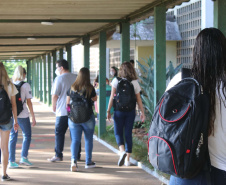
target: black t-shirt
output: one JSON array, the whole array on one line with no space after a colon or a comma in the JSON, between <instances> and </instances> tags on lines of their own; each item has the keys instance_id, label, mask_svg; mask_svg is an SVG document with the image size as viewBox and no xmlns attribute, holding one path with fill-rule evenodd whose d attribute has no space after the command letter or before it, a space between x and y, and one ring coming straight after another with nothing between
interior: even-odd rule
<instances>
[{"instance_id":1,"label":"black t-shirt","mask_svg":"<svg viewBox=\"0 0 226 185\"><path fill-rule=\"evenodd\" d=\"M87 99L91 106L93 105L93 101L90 99L96 96L96 92L94 88L95 87L92 87L92 91L90 97L87 98ZM67 96L71 96L71 93L75 93L75 92L71 90L71 88L69 88L69 90L67 92ZM84 97L86 97L86 91L84 91L83 94Z\"/></svg>"}]
</instances>

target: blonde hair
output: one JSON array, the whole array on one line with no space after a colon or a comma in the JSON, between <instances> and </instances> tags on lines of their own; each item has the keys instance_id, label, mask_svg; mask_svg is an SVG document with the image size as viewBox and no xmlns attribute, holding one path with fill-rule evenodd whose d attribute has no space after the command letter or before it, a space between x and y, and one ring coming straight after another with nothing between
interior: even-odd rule
<instances>
[{"instance_id":1,"label":"blonde hair","mask_svg":"<svg viewBox=\"0 0 226 185\"><path fill-rule=\"evenodd\" d=\"M20 66L17 66L14 72L14 74L12 78L14 82L17 81L23 81L24 80L24 76L23 73L24 75L23 68L23 67L19 65Z\"/></svg>"},{"instance_id":2,"label":"blonde hair","mask_svg":"<svg viewBox=\"0 0 226 185\"><path fill-rule=\"evenodd\" d=\"M125 62L121 64L119 71L119 77L123 78L127 78L126 79L131 81L133 80L137 80L138 79L134 68L132 64L129 62Z\"/></svg>"},{"instance_id":3,"label":"blonde hair","mask_svg":"<svg viewBox=\"0 0 226 185\"><path fill-rule=\"evenodd\" d=\"M0 64L0 85L4 85L3 86L7 93L8 93L8 87L10 84L12 89L12 84L13 86L12 82L11 82L6 70L3 63L1 61Z\"/></svg>"},{"instance_id":4,"label":"blonde hair","mask_svg":"<svg viewBox=\"0 0 226 185\"><path fill-rule=\"evenodd\" d=\"M93 88L93 87L90 82L90 72L88 68L82 67L84 68L81 68L75 81L72 85L71 88L71 90L83 93L84 92L86 92L86 98L90 98Z\"/></svg>"}]
</instances>

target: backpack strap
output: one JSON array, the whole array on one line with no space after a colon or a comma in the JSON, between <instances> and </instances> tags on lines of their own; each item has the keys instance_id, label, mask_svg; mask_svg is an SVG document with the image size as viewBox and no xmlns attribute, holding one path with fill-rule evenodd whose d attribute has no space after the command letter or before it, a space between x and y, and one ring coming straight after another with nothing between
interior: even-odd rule
<instances>
[{"instance_id":1,"label":"backpack strap","mask_svg":"<svg viewBox=\"0 0 226 185\"><path fill-rule=\"evenodd\" d=\"M27 82L21 81L20 83L16 85L19 89L20 91L20 95L21 93L21 88L23 85L24 84ZM24 100L22 103L22 106L26 101L26 96Z\"/></svg>"}]
</instances>

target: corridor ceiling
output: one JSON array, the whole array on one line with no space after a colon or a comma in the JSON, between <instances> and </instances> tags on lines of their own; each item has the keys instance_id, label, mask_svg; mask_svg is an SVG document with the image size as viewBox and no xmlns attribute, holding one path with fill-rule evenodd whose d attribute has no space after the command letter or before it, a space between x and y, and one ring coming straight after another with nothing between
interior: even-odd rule
<instances>
[{"instance_id":1,"label":"corridor ceiling","mask_svg":"<svg viewBox=\"0 0 226 185\"><path fill-rule=\"evenodd\" d=\"M153 15L155 6L165 3L167 8L173 8L173 7L189 0L0 0L0 60L20 59L24 59L28 60L44 54L56 49L62 48L67 44L76 44L80 42L82 36L89 34L92 39L97 37L100 30L114 30L116 25L120 22L128 20L132 23ZM40 22L52 22L54 25L44 25Z\"/></svg>"}]
</instances>

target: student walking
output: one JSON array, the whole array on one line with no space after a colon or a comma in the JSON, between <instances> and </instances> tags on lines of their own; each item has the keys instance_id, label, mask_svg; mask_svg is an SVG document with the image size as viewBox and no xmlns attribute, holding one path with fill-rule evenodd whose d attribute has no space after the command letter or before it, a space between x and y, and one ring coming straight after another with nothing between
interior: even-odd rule
<instances>
[{"instance_id":1,"label":"student walking","mask_svg":"<svg viewBox=\"0 0 226 185\"><path fill-rule=\"evenodd\" d=\"M192 76L203 86L203 91L209 93L210 101L210 113L209 117L208 130L209 131L208 144L210 158L211 164L211 185L226 185L226 138L225 140L226 132L226 119L225 115L226 109L226 65L226 41L225 37L221 31L215 28L208 28L201 31L198 35L196 39L193 51L193 57ZM201 171L198 175L191 179L182 179L177 177L171 176L169 185L193 185L197 184L202 185L207 185L207 178L205 172ZM171 84L175 84L181 80L181 75L175 75L169 88L173 86Z\"/></svg>"},{"instance_id":2,"label":"student walking","mask_svg":"<svg viewBox=\"0 0 226 185\"><path fill-rule=\"evenodd\" d=\"M14 72L13 79L13 84L17 87L20 94L20 97L16 97L20 99L21 100L16 100L17 104L17 109L18 115L17 117L18 123L22 131L23 137L22 147L21 154L21 158L19 163L24 165L31 166L32 164L28 159L28 153L30 145L32 133L31 129L31 125L29 116L28 107L32 118L32 126L36 126L35 114L34 116L33 106L31 100L32 99L31 88L29 84L23 81L25 79L26 75L26 70L21 66L17 66ZM9 168L18 168L19 166L15 161L16 145L18 136L18 132L15 132L13 128L10 133L9 146ZM19 102L17 101L22 101L20 109L19 107ZM22 112L18 112L19 110Z\"/></svg>"},{"instance_id":3,"label":"student walking","mask_svg":"<svg viewBox=\"0 0 226 185\"><path fill-rule=\"evenodd\" d=\"M0 102L0 130L1 144L1 148L2 162L1 160L2 166L2 175L1 180L4 181L10 180L10 177L6 174L7 169L9 153L8 150L8 144L10 132L13 127L13 132L17 132L18 129L17 114L16 100L15 96L18 92L16 88L10 80L7 73L5 68L2 62L0 62L0 97L1 95ZM13 113L13 117L12 119L12 115Z\"/></svg>"},{"instance_id":4,"label":"student walking","mask_svg":"<svg viewBox=\"0 0 226 185\"><path fill-rule=\"evenodd\" d=\"M69 65L67 61L63 59L61 60L56 61L56 70L55 72L57 76L53 82L51 94L52 94L52 106L53 112L57 113L56 114L55 133L55 155L51 158L47 160L51 162L63 161L63 151L65 139L65 135L68 128L68 115L65 104L67 90L69 89L77 77L78 76L69 72Z\"/></svg>"},{"instance_id":5,"label":"student walking","mask_svg":"<svg viewBox=\"0 0 226 185\"><path fill-rule=\"evenodd\" d=\"M95 125L95 119L92 108L94 100L95 102L97 99L96 93L94 88L90 82L90 73L89 69L84 67L80 69L78 76L76 80L68 91L67 94L67 106L70 106L70 113L68 121L71 137L71 171L73 172L78 171L78 166L77 166L79 146L81 142L82 131L84 131L85 140L85 144L86 160L85 168L93 168L97 165L92 160L93 140L93 136Z\"/></svg>"},{"instance_id":6,"label":"student walking","mask_svg":"<svg viewBox=\"0 0 226 185\"><path fill-rule=\"evenodd\" d=\"M119 149L121 153L119 158L118 165L121 166L125 163L126 166L130 166L129 158L132 151L132 131L135 118L135 112L136 102L137 102L142 114L140 116L142 123L145 119L144 111L140 95L140 91L141 89L138 83L136 73L132 65L128 62L124 62L120 67L119 72L119 78L115 78L112 82L112 88L108 107L107 112L107 117L110 121L111 116L110 111L114 103L114 131L116 139ZM125 136L125 145L124 142L124 134Z\"/></svg>"}]
</instances>

